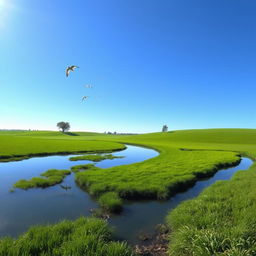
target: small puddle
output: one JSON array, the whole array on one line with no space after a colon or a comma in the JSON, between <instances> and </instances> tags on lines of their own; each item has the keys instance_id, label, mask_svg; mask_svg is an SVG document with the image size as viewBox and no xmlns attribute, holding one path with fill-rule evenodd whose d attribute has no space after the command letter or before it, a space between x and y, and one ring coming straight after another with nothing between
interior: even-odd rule
<instances>
[{"instance_id":1,"label":"small puddle","mask_svg":"<svg viewBox=\"0 0 256 256\"><path fill-rule=\"evenodd\" d=\"M74 174L68 175L61 184L71 186L71 189L66 191L58 185L43 189L39 188L31 189L25 191L19 189L12 193L9 190L15 182L21 179L29 179L38 176L43 172L49 169L70 169L71 166L83 164L92 163L91 161L69 161L69 158L76 155L69 155L67 156L59 156L37 157L15 162L0 163L0 203L1 207L0 214L0 236L16 236L25 231L32 225L40 224L53 223L65 219L73 220L81 216L91 216L90 209L98 207L98 204L86 193L77 186L74 181ZM124 158L118 158L111 160L104 160L95 164L97 166L101 168L107 168L115 166L130 164L143 161L158 155L158 152L151 149L128 145L126 150L111 153L116 156L124 156Z\"/></svg>"},{"instance_id":2,"label":"small puddle","mask_svg":"<svg viewBox=\"0 0 256 256\"><path fill-rule=\"evenodd\" d=\"M165 222L165 219L169 212L173 209L180 203L186 200L191 199L199 195L202 190L219 180L229 180L233 175L233 174L239 170L245 170L249 168L253 163L251 159L243 157L239 165L229 168L220 170L213 176L207 179L200 180L192 187L185 192L179 193L174 196L168 200L164 201L154 201L150 200L136 201L130 201L125 204L124 209L121 215L117 215L113 217L109 221L111 225L115 227L115 234L117 238L126 240L129 243L133 245L143 243L139 238L139 234L145 235L145 234L150 236L154 234L156 225L160 224Z\"/></svg>"}]
</instances>

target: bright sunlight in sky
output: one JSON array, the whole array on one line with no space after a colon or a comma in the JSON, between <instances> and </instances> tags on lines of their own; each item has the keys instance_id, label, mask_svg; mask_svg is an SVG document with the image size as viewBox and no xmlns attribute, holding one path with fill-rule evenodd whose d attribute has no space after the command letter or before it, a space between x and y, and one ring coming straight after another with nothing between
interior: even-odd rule
<instances>
[{"instance_id":1,"label":"bright sunlight in sky","mask_svg":"<svg viewBox=\"0 0 256 256\"><path fill-rule=\"evenodd\" d=\"M5 28L7 24L8 20L11 10L12 9L14 8L14 5L12 0L0 0L0 28Z\"/></svg>"}]
</instances>

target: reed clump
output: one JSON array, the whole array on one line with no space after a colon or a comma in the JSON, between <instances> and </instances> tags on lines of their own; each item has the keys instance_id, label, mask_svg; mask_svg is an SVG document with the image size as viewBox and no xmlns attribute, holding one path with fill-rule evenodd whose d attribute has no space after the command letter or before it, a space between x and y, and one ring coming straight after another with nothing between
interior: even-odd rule
<instances>
[{"instance_id":1,"label":"reed clump","mask_svg":"<svg viewBox=\"0 0 256 256\"><path fill-rule=\"evenodd\" d=\"M111 240L112 233L105 220L94 218L88 218L82 217L74 221L63 221L54 225L38 226L31 227L27 232L21 235L16 240L8 237L0 239L0 256L16 256L20 255L37 256L86 256L133 256L132 250L128 247L126 243L120 242L115 242Z\"/></svg>"},{"instance_id":2,"label":"reed clump","mask_svg":"<svg viewBox=\"0 0 256 256\"><path fill-rule=\"evenodd\" d=\"M122 204L123 204L121 199L117 193L115 192L108 192L101 195L98 200L99 204L102 208L104 210L108 212L117 213L121 212L122 208Z\"/></svg>"}]
</instances>

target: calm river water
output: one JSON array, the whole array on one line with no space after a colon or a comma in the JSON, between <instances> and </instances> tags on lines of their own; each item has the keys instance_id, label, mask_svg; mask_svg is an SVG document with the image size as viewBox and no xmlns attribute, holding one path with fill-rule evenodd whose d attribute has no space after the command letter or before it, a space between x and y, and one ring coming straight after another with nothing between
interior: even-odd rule
<instances>
[{"instance_id":1,"label":"calm river water","mask_svg":"<svg viewBox=\"0 0 256 256\"><path fill-rule=\"evenodd\" d=\"M90 208L98 208L97 203L85 192L78 187L74 181L74 174L67 176L62 184L71 186L70 190L65 191L58 185L44 189L38 188L25 191L18 189L12 193L9 190L15 182L21 179L28 179L39 175L43 172L49 169L68 169L72 166L81 164L92 163L89 161L69 161L69 157L77 155L71 155L67 156L59 156L37 157L17 162L0 163L0 203L1 207L0 214L0 236L16 236L28 229L30 225L53 223L65 219L75 219L81 216L90 216ZM253 162L247 158L243 158L238 166L218 171L213 177L198 181L193 187L182 193L177 194L168 200L162 201L145 200L137 201L129 201L125 202L124 209L121 215L113 215L109 221L110 225L114 227L116 238L127 240L131 244L139 243L138 237L141 233L146 234L154 234L155 226L160 223L164 223L164 220L170 210L174 208L181 202L195 197L204 189L218 180L227 180L231 178L236 171L248 169ZM124 158L119 158L111 160L106 160L96 163L96 167L107 168L114 166L130 164L137 162L143 161L158 155L158 152L146 148L134 146L128 146L125 150L112 153L116 156L124 156Z\"/></svg>"},{"instance_id":2,"label":"calm river water","mask_svg":"<svg viewBox=\"0 0 256 256\"><path fill-rule=\"evenodd\" d=\"M75 219L83 215L87 216L91 215L89 209L98 207L97 203L85 192L78 187L74 181L74 174L68 175L65 179L62 184L73 187L69 190L64 190L58 185L44 189L38 188L26 190L17 189L12 194L9 190L15 182L21 179L29 179L38 176L43 172L49 169L68 169L72 166L82 164L93 163L89 161L69 161L69 157L78 155L70 155L66 156L36 157L16 162L0 163L0 203L1 207L0 214L0 236L15 236L27 230L29 226L37 224L53 223L65 219ZM105 160L94 164L101 168L108 168L114 166L130 164L148 159L157 156L159 152L145 148L133 146L128 146L125 150L112 153L116 156L124 156L124 158L118 158L111 160Z\"/></svg>"}]
</instances>

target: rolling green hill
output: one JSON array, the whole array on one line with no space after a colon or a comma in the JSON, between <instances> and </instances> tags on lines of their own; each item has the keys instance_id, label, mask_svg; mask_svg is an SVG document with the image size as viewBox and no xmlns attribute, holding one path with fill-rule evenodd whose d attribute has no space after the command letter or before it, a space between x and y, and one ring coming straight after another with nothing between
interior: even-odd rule
<instances>
[{"instance_id":1,"label":"rolling green hill","mask_svg":"<svg viewBox=\"0 0 256 256\"><path fill-rule=\"evenodd\" d=\"M58 132L22 132L12 133L0 132L0 161L8 161L19 160L30 157L35 156L45 155L60 154L65 154L79 152L107 152L124 149L126 147L119 143L108 141L104 141L86 140L81 136L74 136L65 134ZM92 138L91 132L86 137ZM79 137L79 139L75 138Z\"/></svg>"}]
</instances>

